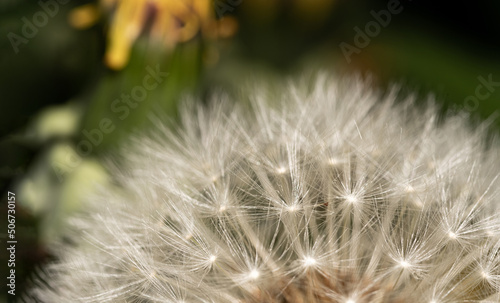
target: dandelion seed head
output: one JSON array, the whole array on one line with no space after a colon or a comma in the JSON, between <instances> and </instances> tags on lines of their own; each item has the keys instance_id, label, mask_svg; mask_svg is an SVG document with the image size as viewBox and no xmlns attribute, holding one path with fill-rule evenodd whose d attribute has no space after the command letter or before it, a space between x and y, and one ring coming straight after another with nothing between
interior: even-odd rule
<instances>
[{"instance_id":1,"label":"dandelion seed head","mask_svg":"<svg viewBox=\"0 0 500 303\"><path fill-rule=\"evenodd\" d=\"M500 148L495 138L486 143L487 126L470 127L459 116L442 121L435 106L429 104L427 109L418 108L411 99L400 102L394 99L401 94L395 90L383 95L372 91L367 84L357 80L338 81L328 76L319 76L316 80L287 87L274 97L257 88L250 106L234 105L218 97L207 107L188 102L180 111L179 125L171 129L158 120L154 134L137 138L123 153L123 165L113 170L116 187L106 189L96 196L85 212L72 219L68 239L53 248L58 261L47 266L43 273L47 278L31 291L38 301L50 303L83 302L87 303L116 302L260 303L265 302L300 303L340 303L497 302L500 295L500 176Z\"/></svg>"}]
</instances>

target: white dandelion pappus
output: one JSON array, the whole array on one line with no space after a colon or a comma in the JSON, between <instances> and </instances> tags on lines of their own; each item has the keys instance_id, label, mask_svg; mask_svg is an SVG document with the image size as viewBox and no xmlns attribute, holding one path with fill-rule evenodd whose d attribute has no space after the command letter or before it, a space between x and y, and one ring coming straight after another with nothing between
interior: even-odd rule
<instances>
[{"instance_id":1,"label":"white dandelion pappus","mask_svg":"<svg viewBox=\"0 0 500 303\"><path fill-rule=\"evenodd\" d=\"M459 117L439 122L436 107L430 102L425 110L416 107L411 96L396 103L397 89L381 97L360 80L336 81L333 77L321 76L312 85L292 85L280 91L281 102L273 102L264 90L257 88L250 106L236 105L216 98L209 108L188 103L182 111L180 125L173 130L159 123L153 133L137 140L124 154L124 164L116 171L117 189L108 189L99 196L94 209L74 220L74 245L63 244L57 252L59 260L46 268L47 282L33 291L33 295L44 302L234 302L249 303L268 302L297 303L500 302L500 228L498 192L499 150L496 142L486 144L485 126L471 131Z\"/></svg>"}]
</instances>

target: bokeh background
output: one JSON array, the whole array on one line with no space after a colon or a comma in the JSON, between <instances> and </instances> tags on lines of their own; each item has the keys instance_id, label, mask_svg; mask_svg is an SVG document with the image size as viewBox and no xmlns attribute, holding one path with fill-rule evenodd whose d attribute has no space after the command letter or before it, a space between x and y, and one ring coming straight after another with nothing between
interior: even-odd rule
<instances>
[{"instance_id":1,"label":"bokeh background","mask_svg":"<svg viewBox=\"0 0 500 303\"><path fill-rule=\"evenodd\" d=\"M0 0L0 184L2 192L0 237L7 239L7 190L16 193L16 234L18 242L16 253L16 280L18 297L27 288L36 269L51 258L49 246L64 237L65 219L82 208L83 201L99 187L111 186L113 181L106 168L106 160L123 146L129 136L151 128L155 119L176 119L177 106L185 96L194 96L204 103L211 94L222 91L235 95L255 79L272 85L288 78L306 77L318 70L333 72L342 78L354 74L372 78L373 85L382 91L390 85L401 85L403 94L413 94L421 99L432 98L443 105L443 115L461 115L477 123L487 121L497 133L500 122L495 116L500 107L500 2L491 0L442 2L436 1L384 0L58 0ZM7 273L6 251L2 248L1 273ZM2 296L8 292L2 284Z\"/></svg>"}]
</instances>

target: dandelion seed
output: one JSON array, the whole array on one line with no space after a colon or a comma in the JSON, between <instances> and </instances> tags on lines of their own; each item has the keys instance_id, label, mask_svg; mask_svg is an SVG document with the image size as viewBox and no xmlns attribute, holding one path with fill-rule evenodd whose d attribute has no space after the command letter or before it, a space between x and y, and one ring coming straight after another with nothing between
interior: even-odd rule
<instances>
[{"instance_id":1,"label":"dandelion seed","mask_svg":"<svg viewBox=\"0 0 500 303\"><path fill-rule=\"evenodd\" d=\"M412 267L411 266L411 264L405 260L401 260L400 262L399 260L399 266L405 269L408 268Z\"/></svg>"},{"instance_id":2,"label":"dandelion seed","mask_svg":"<svg viewBox=\"0 0 500 303\"><path fill-rule=\"evenodd\" d=\"M226 211L227 208L226 205L221 205L219 208L219 212L223 212Z\"/></svg>"},{"instance_id":3,"label":"dandelion seed","mask_svg":"<svg viewBox=\"0 0 500 303\"><path fill-rule=\"evenodd\" d=\"M348 194L350 195L345 196L345 200L349 203L351 204L355 204L359 202L358 198L354 195L352 194Z\"/></svg>"},{"instance_id":4,"label":"dandelion seed","mask_svg":"<svg viewBox=\"0 0 500 303\"><path fill-rule=\"evenodd\" d=\"M334 157L330 158L329 158L327 163L330 165L335 166L339 164L340 163L342 162L337 158L332 158Z\"/></svg>"},{"instance_id":5,"label":"dandelion seed","mask_svg":"<svg viewBox=\"0 0 500 303\"><path fill-rule=\"evenodd\" d=\"M413 188L411 185L407 185L405 189L405 190L407 193L411 193L415 192L414 186Z\"/></svg>"},{"instance_id":6,"label":"dandelion seed","mask_svg":"<svg viewBox=\"0 0 500 303\"><path fill-rule=\"evenodd\" d=\"M278 174L283 174L287 171L286 167L282 166L281 166L277 168L276 171Z\"/></svg>"},{"instance_id":7,"label":"dandelion seed","mask_svg":"<svg viewBox=\"0 0 500 303\"><path fill-rule=\"evenodd\" d=\"M307 257L305 258L304 259L304 266L307 267L313 266L316 265L317 261L317 260L311 257Z\"/></svg>"},{"instance_id":8,"label":"dandelion seed","mask_svg":"<svg viewBox=\"0 0 500 303\"><path fill-rule=\"evenodd\" d=\"M259 278L260 274L259 271L258 271L254 269L254 270L251 271L248 276L251 280L257 280L255 279Z\"/></svg>"},{"instance_id":9,"label":"dandelion seed","mask_svg":"<svg viewBox=\"0 0 500 303\"><path fill-rule=\"evenodd\" d=\"M484 279L489 280L491 277L487 272L483 271L482 270L481 274Z\"/></svg>"},{"instance_id":10,"label":"dandelion seed","mask_svg":"<svg viewBox=\"0 0 500 303\"><path fill-rule=\"evenodd\" d=\"M299 208L297 206L293 205L292 206L286 207L286 210L291 213L296 212Z\"/></svg>"}]
</instances>

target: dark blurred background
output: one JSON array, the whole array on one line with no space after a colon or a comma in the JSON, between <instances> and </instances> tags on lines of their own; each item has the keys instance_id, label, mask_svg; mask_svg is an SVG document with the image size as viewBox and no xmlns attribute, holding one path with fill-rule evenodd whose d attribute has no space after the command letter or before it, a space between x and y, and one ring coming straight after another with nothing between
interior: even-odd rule
<instances>
[{"instance_id":1,"label":"dark blurred background","mask_svg":"<svg viewBox=\"0 0 500 303\"><path fill-rule=\"evenodd\" d=\"M151 0L140 9L125 9L122 1L0 0L0 184L3 193L0 217L7 218L6 191L16 192L16 232L18 243L16 252L17 294L25 289L34 268L51 257L47 248L64 234L64 218L80 208L82 197L89 194L97 183L106 185L111 182L102 159L120 148L125 138L149 125L152 112L175 119L177 102L185 95L196 95L202 100L220 89L236 91L253 79L272 81L318 70L334 72L341 77L355 73L373 76L375 86L383 88L391 84L401 84L406 92L412 92L424 98L430 94L450 113L478 120L488 118L500 109L500 2L490 1L465 1L443 2L432 1L334 0L207 0L205 7L197 7L193 1L184 0L185 7L169 6L173 0ZM156 69L168 73L142 101L127 103L122 94L133 94L135 87L143 85L144 77ZM174 28L161 28L160 20L173 19ZM0 236L6 237L7 223L1 223ZM2 258L1 273L7 273L7 261ZM193 31L178 30L194 24L198 27ZM187 17L194 15L200 19L196 22ZM2 295L8 291L3 285ZM494 125L500 126L497 118Z\"/></svg>"}]
</instances>

